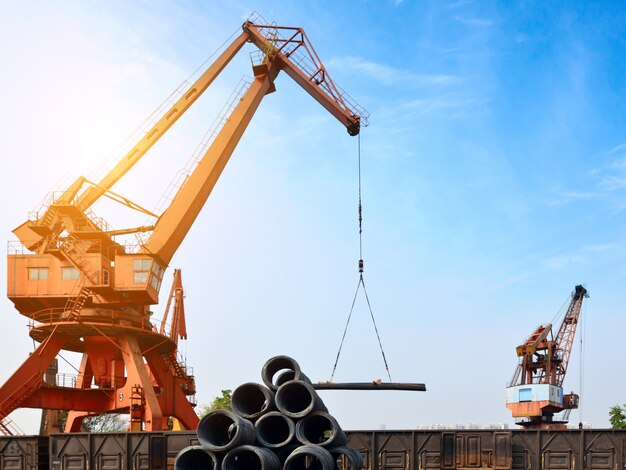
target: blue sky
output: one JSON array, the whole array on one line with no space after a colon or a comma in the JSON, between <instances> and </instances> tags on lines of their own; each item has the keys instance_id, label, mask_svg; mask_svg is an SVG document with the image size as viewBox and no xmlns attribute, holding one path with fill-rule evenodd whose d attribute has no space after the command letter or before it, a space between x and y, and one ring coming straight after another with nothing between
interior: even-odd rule
<instances>
[{"instance_id":1,"label":"blue sky","mask_svg":"<svg viewBox=\"0 0 626 470\"><path fill-rule=\"evenodd\" d=\"M128 134L256 10L276 24L303 26L335 81L371 113L371 125L362 132L365 278L394 381L426 382L426 394L325 392L327 404L345 428L410 428L421 425L513 422L504 405L504 388L516 365L515 348L538 324L550 321L576 284L584 283L590 292L565 388L580 392L580 332L584 333L583 419L597 427L608 427L608 407L625 401L626 375L620 362L624 327L626 150L624 69L626 9L617 2L508 2L380 1L218 2L0 2L0 93L5 110L0 128L0 152L3 158L1 231L5 240L56 183L69 175L89 174ZM275 354L292 354L313 380L328 380L357 280L358 238L356 222L357 140L284 74L276 79L277 92L266 97L213 193L171 265L183 268L190 336L184 348L197 379L199 402L208 402L223 389L257 379L264 360ZM243 73L251 76L247 49L116 190L151 208L177 169L182 167ZM386 376L364 301L357 304L335 380L362 381ZM7 356L0 367L0 382L22 362L33 347L21 316L2 300ZM102 208L113 227L125 226L123 212ZM37 427L33 412L15 413L24 428Z\"/></svg>"}]
</instances>

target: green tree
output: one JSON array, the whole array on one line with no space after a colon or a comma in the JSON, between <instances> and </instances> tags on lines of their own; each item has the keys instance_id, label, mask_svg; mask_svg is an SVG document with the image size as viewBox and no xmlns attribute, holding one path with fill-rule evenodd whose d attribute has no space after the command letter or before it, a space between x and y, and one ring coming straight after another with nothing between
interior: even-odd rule
<instances>
[{"instance_id":1,"label":"green tree","mask_svg":"<svg viewBox=\"0 0 626 470\"><path fill-rule=\"evenodd\" d=\"M107 413L105 414L85 418L83 422L84 427L90 432L100 433L113 432L122 432L127 430L128 426L128 421L127 416L113 413Z\"/></svg>"},{"instance_id":2,"label":"green tree","mask_svg":"<svg viewBox=\"0 0 626 470\"><path fill-rule=\"evenodd\" d=\"M113 413L104 414L87 417L83 420L82 431L99 433L114 432L122 432L127 430L129 424L127 415ZM58 415L58 419L60 427L63 433L68 414L67 411L59 411Z\"/></svg>"},{"instance_id":3,"label":"green tree","mask_svg":"<svg viewBox=\"0 0 626 470\"><path fill-rule=\"evenodd\" d=\"M626 404L622 407L616 405L610 408L609 415L612 429L626 429Z\"/></svg>"},{"instance_id":4,"label":"green tree","mask_svg":"<svg viewBox=\"0 0 626 470\"><path fill-rule=\"evenodd\" d=\"M210 405L205 405L200 407L197 411L198 416L201 418L213 411L218 410L231 410L231 399L232 391L228 389L221 391L222 395L218 397L216 397Z\"/></svg>"}]
</instances>

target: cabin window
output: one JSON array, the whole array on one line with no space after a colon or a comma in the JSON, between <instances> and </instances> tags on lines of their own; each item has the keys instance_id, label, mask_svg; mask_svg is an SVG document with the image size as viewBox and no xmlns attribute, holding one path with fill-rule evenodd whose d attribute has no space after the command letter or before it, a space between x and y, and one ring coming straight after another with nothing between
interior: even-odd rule
<instances>
[{"instance_id":1,"label":"cabin window","mask_svg":"<svg viewBox=\"0 0 626 470\"><path fill-rule=\"evenodd\" d=\"M28 280L47 280L48 278L48 268L28 268Z\"/></svg>"},{"instance_id":2,"label":"cabin window","mask_svg":"<svg viewBox=\"0 0 626 470\"><path fill-rule=\"evenodd\" d=\"M149 259L133 259L133 282L136 284L146 284L148 280L148 276L150 272L153 260L148 258Z\"/></svg>"},{"instance_id":3,"label":"cabin window","mask_svg":"<svg viewBox=\"0 0 626 470\"><path fill-rule=\"evenodd\" d=\"M80 278L80 273L78 269L74 267L62 267L61 270L61 274L62 280L76 280Z\"/></svg>"},{"instance_id":4,"label":"cabin window","mask_svg":"<svg viewBox=\"0 0 626 470\"><path fill-rule=\"evenodd\" d=\"M532 389L530 388L524 388L519 390L519 401L522 402L527 402L532 401Z\"/></svg>"},{"instance_id":5,"label":"cabin window","mask_svg":"<svg viewBox=\"0 0 626 470\"><path fill-rule=\"evenodd\" d=\"M150 280L150 286L157 291L159 291L164 271L164 269L158 265L155 261L152 266L152 274Z\"/></svg>"}]
</instances>

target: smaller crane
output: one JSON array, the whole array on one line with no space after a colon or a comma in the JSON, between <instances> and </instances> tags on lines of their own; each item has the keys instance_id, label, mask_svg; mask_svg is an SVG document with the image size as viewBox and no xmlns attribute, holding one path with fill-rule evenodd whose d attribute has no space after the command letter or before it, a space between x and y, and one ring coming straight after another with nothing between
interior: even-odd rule
<instances>
[{"instance_id":1,"label":"smaller crane","mask_svg":"<svg viewBox=\"0 0 626 470\"><path fill-rule=\"evenodd\" d=\"M514 418L523 418L516 423L526 429L565 429L570 410L578 408L579 396L574 393L563 395L563 383L566 374L584 297L589 297L586 289L581 285L577 285L571 296L571 301L556 335L552 331L552 324L539 326L516 350L519 362L509 386L506 390L506 407L512 411ZM564 410L565 414L562 420L555 420L553 415Z\"/></svg>"}]
</instances>

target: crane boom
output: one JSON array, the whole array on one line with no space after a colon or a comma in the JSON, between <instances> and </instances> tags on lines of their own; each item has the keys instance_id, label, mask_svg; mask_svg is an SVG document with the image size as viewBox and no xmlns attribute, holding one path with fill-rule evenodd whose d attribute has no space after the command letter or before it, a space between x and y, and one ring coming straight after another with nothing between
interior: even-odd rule
<instances>
[{"instance_id":1,"label":"crane boom","mask_svg":"<svg viewBox=\"0 0 626 470\"><path fill-rule=\"evenodd\" d=\"M556 384L562 387L567 370L571 353L573 347L574 339L582 306L583 298L588 297L587 290L581 285L576 285L572 298L555 339L557 354L561 356L556 369Z\"/></svg>"},{"instance_id":2,"label":"crane boom","mask_svg":"<svg viewBox=\"0 0 626 470\"><path fill-rule=\"evenodd\" d=\"M249 39L243 31L188 89L183 94L180 98L169 107L157 121L102 179L98 184L93 184L80 193L86 181L81 175L62 195L53 201L55 205L72 205L84 212L111 189L114 184L128 172L189 108L203 93ZM42 210L42 215L34 220L28 220L13 231L23 244L30 249L39 247L49 231L54 231L53 223L58 221L52 204Z\"/></svg>"},{"instance_id":3,"label":"crane boom","mask_svg":"<svg viewBox=\"0 0 626 470\"><path fill-rule=\"evenodd\" d=\"M200 161L195 171L190 176L177 193L169 206L160 217L151 236L143 246L142 251L157 257L162 265L167 265L188 232L211 192L236 146L265 94L271 91L273 84L273 79L278 72L278 68L272 67L265 73L257 75L249 87L248 91L244 94L221 131Z\"/></svg>"},{"instance_id":4,"label":"crane boom","mask_svg":"<svg viewBox=\"0 0 626 470\"><path fill-rule=\"evenodd\" d=\"M199 162L197 168L177 192L171 203L158 220L151 236L143 246L142 251L155 256L162 265L167 265L192 225L210 194L263 97L275 90L274 80L282 69L347 128L350 135L358 135L362 119L367 121L367 113L356 105L349 102L346 94L339 91L319 59L302 28L255 25L248 20L242 27L245 35L262 52L262 60L253 67L255 78L246 93L241 97L224 126ZM279 30L291 31L292 36L286 39L280 35ZM307 67L301 64L313 64L314 72L306 76Z\"/></svg>"},{"instance_id":5,"label":"crane boom","mask_svg":"<svg viewBox=\"0 0 626 470\"><path fill-rule=\"evenodd\" d=\"M77 204L83 210L89 207L133 167L146 153L204 92L248 40L246 33L242 33L234 40L218 58L191 86L164 114L147 132L139 141L96 186L88 188L78 199Z\"/></svg>"},{"instance_id":6,"label":"crane boom","mask_svg":"<svg viewBox=\"0 0 626 470\"><path fill-rule=\"evenodd\" d=\"M280 68L284 71L347 128L350 135L358 135L361 125L366 126L368 117L367 112L354 101L334 83L314 49L302 28L278 26L256 25L249 22L242 27L248 32L250 40L261 50L276 57L280 64ZM287 32L287 36L281 35L283 31Z\"/></svg>"},{"instance_id":7,"label":"crane boom","mask_svg":"<svg viewBox=\"0 0 626 470\"><path fill-rule=\"evenodd\" d=\"M85 186L85 177L80 177L35 220L29 220L13 231L28 248L40 247L44 238L52 232L61 233L63 228L58 224L57 208L61 205L72 206L85 213L99 198L110 193L112 186L130 170L210 85L247 41L253 43L261 54L261 61L253 67L256 82L271 69L269 80L262 93L257 85L249 89L212 145L201 159L202 165L188 178L154 225L154 231L142 248L143 252L151 254L164 266L168 264L204 204L260 102L263 96L275 90L273 82L279 71L283 70L309 94L345 126L350 135L358 135L361 127L368 125L369 114L334 83L302 28L279 26L258 25L246 20L242 27L242 32L189 88L98 183ZM247 112L243 110L244 103L250 104ZM115 232L129 233L132 229ZM251 93L258 93L253 100Z\"/></svg>"}]
</instances>

